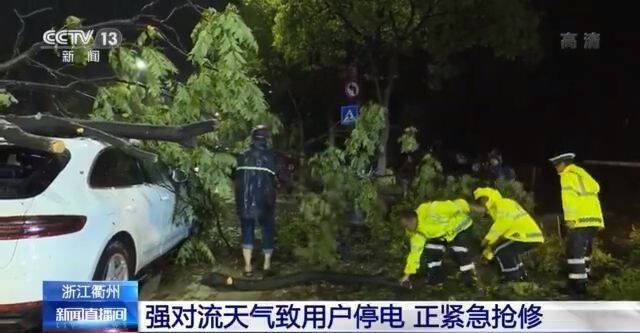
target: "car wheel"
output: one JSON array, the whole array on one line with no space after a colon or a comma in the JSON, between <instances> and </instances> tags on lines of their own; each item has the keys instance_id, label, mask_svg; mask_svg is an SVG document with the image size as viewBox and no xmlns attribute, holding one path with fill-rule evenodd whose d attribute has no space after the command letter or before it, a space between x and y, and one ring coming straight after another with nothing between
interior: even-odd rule
<instances>
[{"instance_id":1,"label":"car wheel","mask_svg":"<svg viewBox=\"0 0 640 333\"><path fill-rule=\"evenodd\" d=\"M122 242L115 240L108 244L100 259L94 275L94 280L104 280L115 281L128 280L133 277L133 264L130 251Z\"/></svg>"}]
</instances>

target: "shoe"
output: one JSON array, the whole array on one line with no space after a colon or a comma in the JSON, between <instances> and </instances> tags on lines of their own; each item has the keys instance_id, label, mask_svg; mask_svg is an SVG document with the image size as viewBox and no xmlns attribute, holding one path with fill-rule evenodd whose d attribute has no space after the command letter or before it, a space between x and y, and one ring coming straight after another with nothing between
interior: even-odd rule
<instances>
[{"instance_id":1,"label":"shoe","mask_svg":"<svg viewBox=\"0 0 640 333\"><path fill-rule=\"evenodd\" d=\"M462 278L464 285L468 288L474 289L477 287L478 281L477 283L477 278L474 276L467 276Z\"/></svg>"},{"instance_id":2,"label":"shoe","mask_svg":"<svg viewBox=\"0 0 640 333\"><path fill-rule=\"evenodd\" d=\"M275 271L271 268L267 269L263 269L263 277L272 277L276 275Z\"/></svg>"},{"instance_id":3,"label":"shoe","mask_svg":"<svg viewBox=\"0 0 640 333\"><path fill-rule=\"evenodd\" d=\"M433 278L429 278L429 277L425 279L425 284L429 285L430 286L438 287L438 288L443 286L444 281L441 279Z\"/></svg>"}]
</instances>

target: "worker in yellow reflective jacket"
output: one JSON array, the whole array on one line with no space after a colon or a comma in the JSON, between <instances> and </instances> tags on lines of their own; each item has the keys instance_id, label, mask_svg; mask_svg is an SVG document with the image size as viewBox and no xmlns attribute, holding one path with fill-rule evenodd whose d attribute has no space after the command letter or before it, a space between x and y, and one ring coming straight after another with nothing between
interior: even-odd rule
<instances>
[{"instance_id":1,"label":"worker in yellow reflective jacket","mask_svg":"<svg viewBox=\"0 0 640 333\"><path fill-rule=\"evenodd\" d=\"M426 262L427 284L440 285L444 279L441 271L442 261L447 249L451 250L461 272L463 281L467 285L472 287L475 283L475 266L472 260L472 255L470 245L472 237L471 229L472 221L469 215L469 204L463 199L427 202L420 205L417 209L404 212L401 216L401 222L407 233L410 243L410 251L407 257L404 273L401 283L406 286L410 286L410 276L416 274L421 265L422 256L424 251L424 260Z\"/></svg>"},{"instance_id":2,"label":"worker in yellow reflective jacket","mask_svg":"<svg viewBox=\"0 0 640 333\"><path fill-rule=\"evenodd\" d=\"M585 294L587 282L590 271L589 265L593 242L598 231L604 228L604 221L601 206L598 196L600 187L596 180L584 169L574 164L575 153L564 153L550 159L560 176L561 190L561 197L565 223L568 228L566 250L567 262L569 270L569 291L575 294Z\"/></svg>"},{"instance_id":3,"label":"worker in yellow reflective jacket","mask_svg":"<svg viewBox=\"0 0 640 333\"><path fill-rule=\"evenodd\" d=\"M502 197L499 191L492 188L477 188L474 192L474 198L485 208L485 212L492 218L493 224L480 245L484 248L483 255L488 261L496 258L505 281L517 281L525 279L524 266L520 256L544 242L543 233L533 219L516 201Z\"/></svg>"}]
</instances>

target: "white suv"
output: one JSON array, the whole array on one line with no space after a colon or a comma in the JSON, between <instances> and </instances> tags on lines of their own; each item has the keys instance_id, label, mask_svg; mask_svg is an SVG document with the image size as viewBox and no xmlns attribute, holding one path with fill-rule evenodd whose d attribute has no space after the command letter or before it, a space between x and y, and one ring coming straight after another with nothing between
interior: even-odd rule
<instances>
[{"instance_id":1,"label":"white suv","mask_svg":"<svg viewBox=\"0 0 640 333\"><path fill-rule=\"evenodd\" d=\"M115 148L88 138L62 139L68 150L62 154L55 154L18 147L0 140L0 314L38 307L42 297L42 280L129 280L146 265L171 249L189 235L190 225L185 222L173 223L176 201L176 182L170 181L169 173L157 163L143 162Z\"/></svg>"}]
</instances>

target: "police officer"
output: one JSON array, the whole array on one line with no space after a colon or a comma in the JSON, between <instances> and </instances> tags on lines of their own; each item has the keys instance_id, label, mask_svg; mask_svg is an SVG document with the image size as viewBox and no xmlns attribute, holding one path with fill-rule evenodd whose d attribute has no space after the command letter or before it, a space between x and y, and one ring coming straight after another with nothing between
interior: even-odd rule
<instances>
[{"instance_id":1,"label":"police officer","mask_svg":"<svg viewBox=\"0 0 640 333\"><path fill-rule=\"evenodd\" d=\"M593 242L598 231L604 228L604 220L598 195L600 190L598 182L584 169L574 164L575 153L564 153L550 159L560 176L561 190L561 197L565 223L568 228L566 247L567 262L569 270L568 281L568 288L571 293L578 295L585 294L589 271L589 265Z\"/></svg>"},{"instance_id":2,"label":"police officer","mask_svg":"<svg viewBox=\"0 0 640 333\"><path fill-rule=\"evenodd\" d=\"M254 234L254 230L256 223L260 225L262 230L262 245L264 256L263 269L268 273L271 267L271 259L274 246L276 185L275 156L268 144L270 136L270 131L268 127L261 125L254 128L251 135L251 147L237 158L237 166L235 170L235 194L237 213L241 224L242 252L244 260L244 276L252 276L252 263L251 265Z\"/></svg>"},{"instance_id":3,"label":"police officer","mask_svg":"<svg viewBox=\"0 0 640 333\"><path fill-rule=\"evenodd\" d=\"M524 279L525 275L521 255L529 251L544 242L543 234L534 220L516 201L502 197L499 191L487 187L475 189L474 195L494 222L480 245L485 248L482 255L488 260L497 259L504 281L518 281Z\"/></svg>"},{"instance_id":4,"label":"police officer","mask_svg":"<svg viewBox=\"0 0 640 333\"><path fill-rule=\"evenodd\" d=\"M410 286L410 276L417 273L423 254L426 260L427 283L433 285L440 285L443 281L443 276L441 271L442 261L447 248L452 250L464 283L468 286L473 286L476 280L475 271L470 245L472 237L471 227L472 221L469 215L470 210L469 205L464 199L455 199L457 200L434 201L421 204L415 211L411 210L403 213L401 217L401 224L405 229L410 241L410 251L407 257L404 273L401 283L405 286Z\"/></svg>"}]
</instances>

